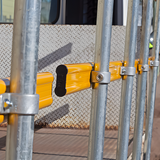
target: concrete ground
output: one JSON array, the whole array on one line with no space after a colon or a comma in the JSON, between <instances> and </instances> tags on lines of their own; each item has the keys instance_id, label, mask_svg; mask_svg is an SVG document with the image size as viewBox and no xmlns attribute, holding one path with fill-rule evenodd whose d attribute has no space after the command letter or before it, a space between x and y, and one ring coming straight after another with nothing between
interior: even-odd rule
<instances>
[{"instance_id":1,"label":"concrete ground","mask_svg":"<svg viewBox=\"0 0 160 160\"><path fill-rule=\"evenodd\" d=\"M87 130L83 130L63 129L47 129L41 128L43 129L36 130L34 136L33 156L33 160L83 160L87 160L89 131ZM104 160L111 160L116 159L117 138L118 132L116 131L105 131L104 152ZM6 132L6 128L0 128L0 160L5 160L5 154ZM131 153L132 147L133 133L134 132L130 133L129 153Z\"/></svg>"}]
</instances>

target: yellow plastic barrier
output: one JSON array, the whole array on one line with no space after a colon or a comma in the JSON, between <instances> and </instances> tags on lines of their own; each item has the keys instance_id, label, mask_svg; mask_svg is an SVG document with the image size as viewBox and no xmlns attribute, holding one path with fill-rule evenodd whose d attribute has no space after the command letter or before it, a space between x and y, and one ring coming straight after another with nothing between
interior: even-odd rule
<instances>
[{"instance_id":1,"label":"yellow plastic barrier","mask_svg":"<svg viewBox=\"0 0 160 160\"><path fill-rule=\"evenodd\" d=\"M113 62L110 62L109 67L109 72L111 72L111 77L110 81L114 81L120 79L121 79L120 70L123 65L123 62L121 61L117 61Z\"/></svg>"},{"instance_id":2,"label":"yellow plastic barrier","mask_svg":"<svg viewBox=\"0 0 160 160\"><path fill-rule=\"evenodd\" d=\"M1 124L4 120L4 116L2 115L0 115L0 122Z\"/></svg>"},{"instance_id":3,"label":"yellow plastic barrier","mask_svg":"<svg viewBox=\"0 0 160 160\"><path fill-rule=\"evenodd\" d=\"M55 94L60 97L73 93L86 89L90 88L91 86L91 76L92 70L98 71L99 70L99 66L98 64L90 63L83 63L81 64L72 64L62 65L58 66L56 71L57 75L57 79L55 91ZM111 78L110 80L111 82L122 78L126 80L127 76L121 76L120 71L122 66L126 66L126 63L122 61L113 61L115 62L110 62L109 68L109 72L111 72ZM139 59L138 58L135 62L136 74L139 72L140 73L142 73L142 71ZM94 83L92 86L94 89L98 87L99 83ZM149 61L150 60L153 58L149 57Z\"/></svg>"},{"instance_id":4,"label":"yellow plastic barrier","mask_svg":"<svg viewBox=\"0 0 160 160\"><path fill-rule=\"evenodd\" d=\"M91 79L91 73L93 69L94 64L92 63L83 63L81 64L72 64L62 65L58 66L56 71L57 75L57 81L55 90L55 94L60 97L73 93L86 89L90 88L91 86L91 82L90 77ZM109 72L111 72L111 81L117 80L121 78L120 71L120 69L123 64L121 61L116 61L114 62L110 62ZM95 89L98 85L98 83L93 86ZM97 69L98 71L98 68Z\"/></svg>"},{"instance_id":5,"label":"yellow plastic barrier","mask_svg":"<svg viewBox=\"0 0 160 160\"><path fill-rule=\"evenodd\" d=\"M1 94L5 93L6 89L6 85L4 81L0 79L0 94Z\"/></svg>"},{"instance_id":6,"label":"yellow plastic barrier","mask_svg":"<svg viewBox=\"0 0 160 160\"><path fill-rule=\"evenodd\" d=\"M91 87L90 79L91 75L91 72L93 67L91 63L84 63L82 64L72 64L62 65L58 66L56 70L57 76L57 81L56 85L55 92L57 96L61 97L65 95L77 92Z\"/></svg>"},{"instance_id":7,"label":"yellow plastic barrier","mask_svg":"<svg viewBox=\"0 0 160 160\"><path fill-rule=\"evenodd\" d=\"M2 80L0 80L0 94L1 94L5 93L6 89L6 86L4 81ZM4 120L4 116L2 115L0 115L0 122L1 124Z\"/></svg>"},{"instance_id":8,"label":"yellow plastic barrier","mask_svg":"<svg viewBox=\"0 0 160 160\"><path fill-rule=\"evenodd\" d=\"M36 93L39 94L40 97L39 102L39 109L41 109L47 107L51 105L53 101L52 94L52 85L54 78L52 74L48 72L44 73L38 73L37 76L37 86ZM6 92L6 85L4 81L2 80L0 80L0 94L2 94ZM2 123L4 119L4 116L2 115L0 115L0 123ZM6 78L9 79L11 78Z\"/></svg>"},{"instance_id":9,"label":"yellow plastic barrier","mask_svg":"<svg viewBox=\"0 0 160 160\"><path fill-rule=\"evenodd\" d=\"M54 78L52 74L48 72L46 73L39 73L37 76L37 86L36 93L39 94L40 98L39 105L39 109L41 109L47 107L51 105L53 101L52 94L52 85Z\"/></svg>"}]
</instances>

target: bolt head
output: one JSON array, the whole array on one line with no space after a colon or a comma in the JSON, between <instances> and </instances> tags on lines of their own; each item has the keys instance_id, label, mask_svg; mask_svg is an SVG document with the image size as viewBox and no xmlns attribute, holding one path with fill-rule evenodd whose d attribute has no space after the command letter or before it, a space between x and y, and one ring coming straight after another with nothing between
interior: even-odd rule
<instances>
[{"instance_id":1,"label":"bolt head","mask_svg":"<svg viewBox=\"0 0 160 160\"><path fill-rule=\"evenodd\" d=\"M7 99L4 100L4 101L7 105L12 106L13 105L12 102Z\"/></svg>"},{"instance_id":2,"label":"bolt head","mask_svg":"<svg viewBox=\"0 0 160 160\"><path fill-rule=\"evenodd\" d=\"M142 66L142 69L145 69L145 66Z\"/></svg>"},{"instance_id":3,"label":"bolt head","mask_svg":"<svg viewBox=\"0 0 160 160\"><path fill-rule=\"evenodd\" d=\"M122 73L125 73L126 71L126 69L122 69Z\"/></svg>"},{"instance_id":4,"label":"bolt head","mask_svg":"<svg viewBox=\"0 0 160 160\"><path fill-rule=\"evenodd\" d=\"M104 77L103 74L99 73L101 74L98 74L96 78L97 80L97 81L101 82L102 81Z\"/></svg>"}]
</instances>

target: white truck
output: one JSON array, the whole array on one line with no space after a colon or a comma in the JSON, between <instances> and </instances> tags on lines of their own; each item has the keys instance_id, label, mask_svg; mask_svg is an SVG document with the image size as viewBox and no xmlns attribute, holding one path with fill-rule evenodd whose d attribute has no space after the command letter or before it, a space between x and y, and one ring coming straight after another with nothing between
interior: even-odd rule
<instances>
[{"instance_id":1,"label":"white truck","mask_svg":"<svg viewBox=\"0 0 160 160\"><path fill-rule=\"evenodd\" d=\"M97 4L98 0L48 0L42 0L42 2L41 7L42 5L41 14L41 23L52 24L69 24L88 25L94 25L96 24L97 10ZM113 25L122 25L126 26L127 15L128 1L129 0L115 0L114 4ZM0 0L0 22L3 23L11 23L13 22L14 14L14 0ZM142 9L142 4L141 0L140 0L139 7L139 26L141 25Z\"/></svg>"}]
</instances>

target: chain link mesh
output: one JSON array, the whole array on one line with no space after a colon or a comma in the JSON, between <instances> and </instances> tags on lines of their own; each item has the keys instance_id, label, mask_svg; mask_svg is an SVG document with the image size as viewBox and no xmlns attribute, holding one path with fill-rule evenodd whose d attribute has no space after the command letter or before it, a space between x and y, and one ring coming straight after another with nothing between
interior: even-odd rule
<instances>
[{"instance_id":1,"label":"chain link mesh","mask_svg":"<svg viewBox=\"0 0 160 160\"><path fill-rule=\"evenodd\" d=\"M48 125L49 127L78 128L88 128L90 119L91 97L91 89L89 89L60 98L55 95L54 91L56 83L56 67L61 64L69 64L76 63L93 62L94 60L95 39L96 31L96 26L79 26L75 25L71 26L67 25L63 26L55 25L41 25L40 30L39 60L39 72L51 72L54 76L55 79L53 85L53 104L50 106L39 111L39 114L35 116L35 125ZM12 40L13 25L3 24L0 27L0 53L1 61L0 78L4 78L10 76L11 62ZM120 103L121 93L121 80L110 82L109 86L107 102L106 123L106 128L110 128L118 126L119 118ZM111 51L110 61L114 61L123 60L125 41L125 36L126 28L122 26L113 26L112 32ZM136 76L134 80L133 92L132 105L130 126L134 127L135 112L136 82ZM140 44L140 39L138 39L136 44Z\"/></svg>"}]
</instances>

